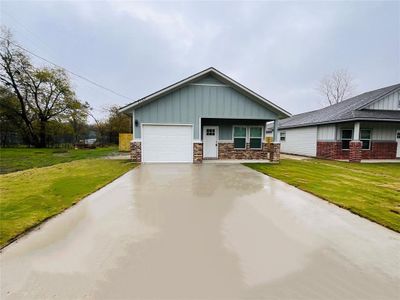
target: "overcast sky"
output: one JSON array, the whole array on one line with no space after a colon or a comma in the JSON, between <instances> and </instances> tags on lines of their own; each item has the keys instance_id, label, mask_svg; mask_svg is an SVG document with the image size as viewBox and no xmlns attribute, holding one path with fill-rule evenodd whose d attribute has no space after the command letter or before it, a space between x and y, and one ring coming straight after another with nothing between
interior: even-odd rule
<instances>
[{"instance_id":1,"label":"overcast sky","mask_svg":"<svg viewBox=\"0 0 400 300\"><path fill-rule=\"evenodd\" d=\"M216 68L294 114L320 108L323 99L315 89L320 79L335 70L345 68L354 76L358 93L386 86L400 82L400 2L342 2L193 2L189 3L169 2L35 1L1 1L1 23L11 28L19 44L40 55L135 100L206 68L212 66ZM72 77L74 86L80 99L86 100L96 108L98 116L103 107L114 104L123 105L130 101L119 97Z\"/></svg>"}]
</instances>

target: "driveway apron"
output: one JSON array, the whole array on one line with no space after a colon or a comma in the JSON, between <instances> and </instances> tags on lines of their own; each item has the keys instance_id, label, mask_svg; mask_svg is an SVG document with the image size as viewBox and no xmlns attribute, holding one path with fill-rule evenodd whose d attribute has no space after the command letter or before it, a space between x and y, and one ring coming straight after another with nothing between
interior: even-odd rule
<instances>
[{"instance_id":1,"label":"driveway apron","mask_svg":"<svg viewBox=\"0 0 400 300\"><path fill-rule=\"evenodd\" d=\"M0 275L1 299L263 299L400 299L400 235L293 187L238 164L213 165L171 164L144 164L123 176L4 249L0 256Z\"/></svg>"}]
</instances>

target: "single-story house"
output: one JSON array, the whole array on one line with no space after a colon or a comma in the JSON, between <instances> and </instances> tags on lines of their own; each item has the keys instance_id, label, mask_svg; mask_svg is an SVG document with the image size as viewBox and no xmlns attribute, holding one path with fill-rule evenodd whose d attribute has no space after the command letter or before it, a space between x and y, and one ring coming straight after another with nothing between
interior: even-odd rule
<instances>
[{"instance_id":1,"label":"single-story house","mask_svg":"<svg viewBox=\"0 0 400 300\"><path fill-rule=\"evenodd\" d=\"M214 68L209 68L147 96L121 108L120 111L133 117L133 140L131 144L131 156L134 161L139 162L200 162L204 159L216 159L225 160L234 159L279 160L279 145L277 133L277 120L289 117L290 113ZM265 134L266 123L271 121L276 124L275 143L265 143Z\"/></svg>"},{"instance_id":2,"label":"single-story house","mask_svg":"<svg viewBox=\"0 0 400 300\"><path fill-rule=\"evenodd\" d=\"M354 161L358 162L362 159L395 159L400 157L400 83L361 94L334 105L317 110L296 115L279 121L279 129L281 148L282 153L294 154L322 158Z\"/></svg>"}]
</instances>

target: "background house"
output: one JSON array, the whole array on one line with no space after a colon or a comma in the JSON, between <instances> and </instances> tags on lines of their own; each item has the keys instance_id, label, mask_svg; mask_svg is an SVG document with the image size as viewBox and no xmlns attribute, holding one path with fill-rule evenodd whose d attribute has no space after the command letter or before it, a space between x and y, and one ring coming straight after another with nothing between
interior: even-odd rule
<instances>
[{"instance_id":1,"label":"background house","mask_svg":"<svg viewBox=\"0 0 400 300\"><path fill-rule=\"evenodd\" d=\"M400 157L400 83L356 96L334 105L317 110L293 116L279 122L279 132L282 152L286 153L333 159L347 159L351 161L359 161L363 159L394 159Z\"/></svg>"},{"instance_id":2,"label":"background house","mask_svg":"<svg viewBox=\"0 0 400 300\"><path fill-rule=\"evenodd\" d=\"M264 138L266 122L273 121L290 116L288 112L247 88L214 68L209 68L205 70L121 108L120 111L130 115L133 120L133 126L134 138L132 142L132 157L135 161L152 162L200 162L204 159L269 159L273 161L279 160L279 145L277 135L275 135L275 144L266 144Z\"/></svg>"}]
</instances>

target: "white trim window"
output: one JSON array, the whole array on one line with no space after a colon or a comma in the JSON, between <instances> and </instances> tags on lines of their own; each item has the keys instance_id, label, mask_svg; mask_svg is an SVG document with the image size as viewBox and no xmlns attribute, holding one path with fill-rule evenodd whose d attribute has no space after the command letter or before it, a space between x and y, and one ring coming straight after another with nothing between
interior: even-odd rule
<instances>
[{"instance_id":1,"label":"white trim window","mask_svg":"<svg viewBox=\"0 0 400 300\"><path fill-rule=\"evenodd\" d=\"M280 131L280 141L282 142L286 141L286 131L282 131L281 133Z\"/></svg>"},{"instance_id":2,"label":"white trim window","mask_svg":"<svg viewBox=\"0 0 400 300\"><path fill-rule=\"evenodd\" d=\"M371 146L371 130L369 129L361 129L360 132L360 140L362 143L362 150L370 150Z\"/></svg>"},{"instance_id":3,"label":"white trim window","mask_svg":"<svg viewBox=\"0 0 400 300\"><path fill-rule=\"evenodd\" d=\"M344 150L349 150L350 148L350 142L352 139L353 134L353 130L351 129L342 129L341 132L341 144L342 142L341 149Z\"/></svg>"},{"instance_id":4,"label":"white trim window","mask_svg":"<svg viewBox=\"0 0 400 300\"><path fill-rule=\"evenodd\" d=\"M249 139L250 149L262 149L262 137L263 127L259 126L252 126L254 127L250 127L249 134L250 138Z\"/></svg>"},{"instance_id":5,"label":"white trim window","mask_svg":"<svg viewBox=\"0 0 400 300\"><path fill-rule=\"evenodd\" d=\"M246 134L247 128L244 126L234 126L233 129L233 133L234 149L246 149Z\"/></svg>"}]
</instances>

